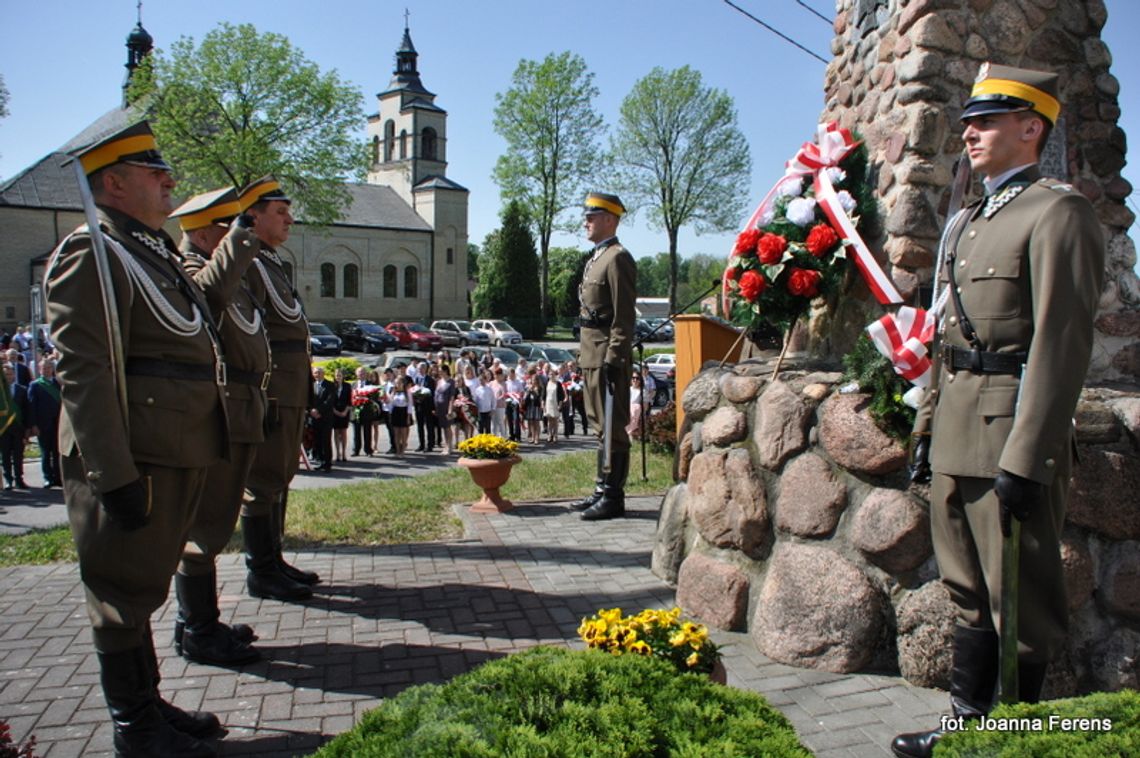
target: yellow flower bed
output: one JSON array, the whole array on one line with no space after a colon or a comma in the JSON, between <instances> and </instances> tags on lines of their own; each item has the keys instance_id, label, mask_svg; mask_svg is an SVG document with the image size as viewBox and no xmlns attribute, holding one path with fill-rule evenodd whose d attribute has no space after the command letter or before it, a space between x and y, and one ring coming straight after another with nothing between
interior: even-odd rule
<instances>
[{"instance_id":1,"label":"yellow flower bed","mask_svg":"<svg viewBox=\"0 0 1140 758\"><path fill-rule=\"evenodd\" d=\"M658 657L672 662L679 671L710 673L720 657L719 648L709 639L708 630L704 625L681 619L681 608L675 607L670 610L645 609L635 616L624 617L620 608L603 609L591 617L582 619L578 632L589 648L600 650L616 655L627 653Z\"/></svg>"}]
</instances>

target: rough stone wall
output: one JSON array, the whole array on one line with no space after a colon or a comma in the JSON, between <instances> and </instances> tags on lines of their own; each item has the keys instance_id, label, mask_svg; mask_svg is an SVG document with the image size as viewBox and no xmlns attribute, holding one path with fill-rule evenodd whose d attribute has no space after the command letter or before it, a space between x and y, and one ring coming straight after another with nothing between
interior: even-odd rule
<instances>
[{"instance_id":1,"label":"rough stone wall","mask_svg":"<svg viewBox=\"0 0 1140 758\"><path fill-rule=\"evenodd\" d=\"M772 382L769 362L749 360L725 369L705 368L686 389L682 399L687 422L679 448L680 482L663 501L652 559L654 573L677 587L677 602L689 613L720 629L747 629L758 650L781 662L831 671L898 670L910 681L925 686L946 686L950 664L950 640L956 612L940 582L932 551L926 489L907 486L905 448L878 429L866 412L867 396L836 392L839 374L793 365ZM1065 652L1051 669L1046 694L1053 696L1140 686L1140 434L1140 395L1107 388L1088 388L1076 412L1081 462L1075 470L1062 548L1072 625Z\"/></svg>"},{"instance_id":2,"label":"rough stone wall","mask_svg":"<svg viewBox=\"0 0 1140 758\"><path fill-rule=\"evenodd\" d=\"M1136 250L1126 231L1135 217L1124 203L1132 187L1119 173L1125 164L1125 133L1117 126L1119 81L1110 73L1111 54L1098 35L1108 16L1103 0L837 0L832 54L825 81L825 109L821 118L860 131L866 140L882 204L883 227L870 245L881 252L899 289L907 299L930 280L940 229L945 216L953 165L963 148L958 117L982 61L1059 72L1063 111L1042 161L1044 173L1070 182L1092 201L1105 230L1108 252L1090 379L1140 379L1140 283L1135 274ZM858 301L859 289L853 302L841 304L833 323L813 322L815 344L831 339L822 351L843 352L857 327L877 317L879 310L869 301Z\"/></svg>"}]
</instances>

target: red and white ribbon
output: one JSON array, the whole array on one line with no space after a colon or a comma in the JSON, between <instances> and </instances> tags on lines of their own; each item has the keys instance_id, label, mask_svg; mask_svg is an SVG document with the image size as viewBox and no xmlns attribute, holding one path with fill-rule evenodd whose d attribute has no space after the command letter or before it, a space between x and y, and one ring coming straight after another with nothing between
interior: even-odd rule
<instances>
[{"instance_id":1,"label":"red and white ribbon","mask_svg":"<svg viewBox=\"0 0 1140 758\"><path fill-rule=\"evenodd\" d=\"M785 174L769 191L744 226L745 230L754 228L773 203L779 189L786 182L792 179L800 182L804 176L814 176L813 185L818 203L832 224L848 242L847 248L853 255L855 262L876 298L882 304L902 303L902 297L873 256L843 208L827 174L826 168L835 167L859 146L850 131L839 127L836 122L818 125L816 142L803 144L794 157L785 164Z\"/></svg>"},{"instance_id":2,"label":"red and white ribbon","mask_svg":"<svg viewBox=\"0 0 1140 758\"><path fill-rule=\"evenodd\" d=\"M896 373L916 386L926 388L929 383L932 364L926 345L932 341L937 319L930 312L904 305L895 314L888 314L867 326L866 330L879 352L891 361Z\"/></svg>"}]
</instances>

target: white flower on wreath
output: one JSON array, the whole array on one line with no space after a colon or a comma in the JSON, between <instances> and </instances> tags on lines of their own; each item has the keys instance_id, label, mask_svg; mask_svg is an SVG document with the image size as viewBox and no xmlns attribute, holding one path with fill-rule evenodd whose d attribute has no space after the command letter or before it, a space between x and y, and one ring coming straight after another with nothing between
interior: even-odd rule
<instances>
[{"instance_id":1,"label":"white flower on wreath","mask_svg":"<svg viewBox=\"0 0 1140 758\"><path fill-rule=\"evenodd\" d=\"M762 212L757 222L757 226L761 228L765 227L773 221L775 217L775 203L770 203Z\"/></svg>"},{"instance_id":2,"label":"white flower on wreath","mask_svg":"<svg viewBox=\"0 0 1140 758\"><path fill-rule=\"evenodd\" d=\"M840 190L837 194L840 203L846 213L849 214L853 212L857 207L857 202L847 190Z\"/></svg>"},{"instance_id":3,"label":"white flower on wreath","mask_svg":"<svg viewBox=\"0 0 1140 758\"><path fill-rule=\"evenodd\" d=\"M777 197L797 197L801 195L803 191L803 182L801 178L794 176L783 179L777 188Z\"/></svg>"},{"instance_id":4,"label":"white flower on wreath","mask_svg":"<svg viewBox=\"0 0 1140 758\"><path fill-rule=\"evenodd\" d=\"M805 227L810 224L814 223L815 217L816 201L812 198L801 198L794 199L787 204L785 211L785 216L791 222L801 227Z\"/></svg>"},{"instance_id":5,"label":"white flower on wreath","mask_svg":"<svg viewBox=\"0 0 1140 758\"><path fill-rule=\"evenodd\" d=\"M834 167L827 167L826 172L828 177L833 185L843 181L847 176L845 171L836 166Z\"/></svg>"}]
</instances>

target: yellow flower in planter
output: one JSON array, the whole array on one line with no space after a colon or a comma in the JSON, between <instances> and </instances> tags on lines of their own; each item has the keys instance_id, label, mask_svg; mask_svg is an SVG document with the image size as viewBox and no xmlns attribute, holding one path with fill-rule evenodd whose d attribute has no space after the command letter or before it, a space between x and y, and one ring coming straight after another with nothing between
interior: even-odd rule
<instances>
[{"instance_id":1,"label":"yellow flower in planter","mask_svg":"<svg viewBox=\"0 0 1140 758\"><path fill-rule=\"evenodd\" d=\"M719 648L710 640L706 626L689 621L681 621L681 609L676 607L670 610L646 609L634 616L624 617L620 608L599 610L593 617L583 619L579 628L579 634L589 648L605 651L615 655L626 653L664 658L672 662L678 671L710 673L720 658Z\"/></svg>"},{"instance_id":2,"label":"yellow flower in planter","mask_svg":"<svg viewBox=\"0 0 1140 758\"><path fill-rule=\"evenodd\" d=\"M480 434L460 442L458 446L459 451L466 457L476 459L501 459L510 458L516 455L518 450L518 444L493 434Z\"/></svg>"}]
</instances>

